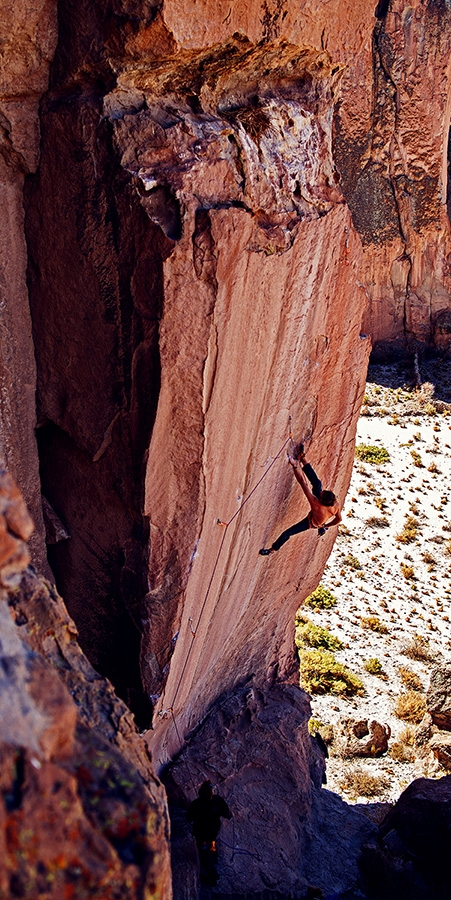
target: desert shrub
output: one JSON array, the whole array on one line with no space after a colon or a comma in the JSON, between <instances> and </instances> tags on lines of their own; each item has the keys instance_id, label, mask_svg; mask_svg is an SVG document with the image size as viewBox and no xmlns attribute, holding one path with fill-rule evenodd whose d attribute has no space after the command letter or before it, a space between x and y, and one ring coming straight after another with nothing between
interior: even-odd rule
<instances>
[{"instance_id":1,"label":"desert shrub","mask_svg":"<svg viewBox=\"0 0 451 900\"><path fill-rule=\"evenodd\" d=\"M335 735L334 733L334 729L333 725L328 723L321 726L320 733L324 741L328 746L332 744L334 740Z\"/></svg>"},{"instance_id":2,"label":"desert shrub","mask_svg":"<svg viewBox=\"0 0 451 900\"><path fill-rule=\"evenodd\" d=\"M432 461L427 468L428 472L435 474L440 474L440 470L439 469L434 461Z\"/></svg>"},{"instance_id":3,"label":"desert shrub","mask_svg":"<svg viewBox=\"0 0 451 900\"><path fill-rule=\"evenodd\" d=\"M344 773L341 779L340 784L341 789L349 793L354 797L363 796L368 797L379 796L389 787L389 779L385 776L381 775L377 776L372 774L363 768L354 767Z\"/></svg>"},{"instance_id":4,"label":"desert shrub","mask_svg":"<svg viewBox=\"0 0 451 900\"><path fill-rule=\"evenodd\" d=\"M400 694L396 702L394 709L394 713L399 719L417 724L421 721L426 712L426 701L423 693L414 690L410 690L405 693Z\"/></svg>"},{"instance_id":5,"label":"desert shrub","mask_svg":"<svg viewBox=\"0 0 451 900\"><path fill-rule=\"evenodd\" d=\"M322 724L320 720L311 717L308 722L308 730L309 734L313 735L314 734L318 731Z\"/></svg>"},{"instance_id":6,"label":"desert shrub","mask_svg":"<svg viewBox=\"0 0 451 900\"><path fill-rule=\"evenodd\" d=\"M389 752L390 757L398 762L411 762L414 760L415 756L414 752L411 747L406 746L403 742L399 741L395 741L391 746Z\"/></svg>"},{"instance_id":7,"label":"desert shrub","mask_svg":"<svg viewBox=\"0 0 451 900\"><path fill-rule=\"evenodd\" d=\"M305 605L325 609L333 607L337 602L335 597L329 589L320 583L316 589L309 596L305 601Z\"/></svg>"},{"instance_id":8,"label":"desert shrub","mask_svg":"<svg viewBox=\"0 0 451 900\"><path fill-rule=\"evenodd\" d=\"M415 575L415 572L414 567L407 564L401 561L400 566L403 577L407 580L412 579L414 579Z\"/></svg>"},{"instance_id":9,"label":"desert shrub","mask_svg":"<svg viewBox=\"0 0 451 900\"><path fill-rule=\"evenodd\" d=\"M300 682L302 687L310 693L327 693L350 696L364 692L364 687L361 679L336 660L332 651L315 649L299 651L300 673Z\"/></svg>"},{"instance_id":10,"label":"desert shrub","mask_svg":"<svg viewBox=\"0 0 451 900\"><path fill-rule=\"evenodd\" d=\"M357 557L350 554L343 558L342 563L347 566L355 570L361 570L362 566L360 562Z\"/></svg>"},{"instance_id":11,"label":"desert shrub","mask_svg":"<svg viewBox=\"0 0 451 900\"><path fill-rule=\"evenodd\" d=\"M416 538L418 534L419 527L419 523L417 519L413 516L406 516L406 521L401 532L395 536L397 541L404 544L413 542Z\"/></svg>"},{"instance_id":12,"label":"desert shrub","mask_svg":"<svg viewBox=\"0 0 451 900\"><path fill-rule=\"evenodd\" d=\"M423 463L420 454L416 451L411 449L410 454L413 460L415 468L416 467L423 467Z\"/></svg>"},{"instance_id":13,"label":"desert shrub","mask_svg":"<svg viewBox=\"0 0 451 900\"><path fill-rule=\"evenodd\" d=\"M295 642L297 647L301 648L305 645L316 648L321 648L333 651L339 650L343 648L343 642L337 637L330 633L327 629L315 624L308 620L296 619Z\"/></svg>"},{"instance_id":14,"label":"desert shrub","mask_svg":"<svg viewBox=\"0 0 451 900\"><path fill-rule=\"evenodd\" d=\"M355 454L356 458L362 461L374 464L383 464L390 461L389 452L383 447L378 447L372 445L360 444L355 447Z\"/></svg>"},{"instance_id":15,"label":"desert shrub","mask_svg":"<svg viewBox=\"0 0 451 900\"><path fill-rule=\"evenodd\" d=\"M430 662L435 658L430 646L428 638L418 634L415 634L409 643L408 643L401 648L401 652L408 657L425 662Z\"/></svg>"},{"instance_id":16,"label":"desert shrub","mask_svg":"<svg viewBox=\"0 0 451 900\"><path fill-rule=\"evenodd\" d=\"M398 669L398 673L402 683L405 688L419 692L423 691L423 686L421 680L417 674L407 667L401 666Z\"/></svg>"},{"instance_id":17,"label":"desert shrub","mask_svg":"<svg viewBox=\"0 0 451 900\"><path fill-rule=\"evenodd\" d=\"M388 633L388 629L380 620L377 616L370 616L368 617L361 617L360 622L362 628L368 629L379 633L384 634Z\"/></svg>"},{"instance_id":18,"label":"desert shrub","mask_svg":"<svg viewBox=\"0 0 451 900\"><path fill-rule=\"evenodd\" d=\"M365 669L368 673L380 676L384 676L384 673L382 664L378 658L369 658L364 664Z\"/></svg>"},{"instance_id":19,"label":"desert shrub","mask_svg":"<svg viewBox=\"0 0 451 900\"><path fill-rule=\"evenodd\" d=\"M422 558L424 562L433 567L436 565L436 558L431 554L427 551L426 551L422 553Z\"/></svg>"},{"instance_id":20,"label":"desert shrub","mask_svg":"<svg viewBox=\"0 0 451 900\"><path fill-rule=\"evenodd\" d=\"M381 496L379 496L374 499L374 502L377 508L382 511L386 505L386 499Z\"/></svg>"},{"instance_id":21,"label":"desert shrub","mask_svg":"<svg viewBox=\"0 0 451 900\"><path fill-rule=\"evenodd\" d=\"M386 516L371 516L366 520L366 524L370 527L374 528L383 527L389 527L389 521Z\"/></svg>"},{"instance_id":22,"label":"desert shrub","mask_svg":"<svg viewBox=\"0 0 451 900\"><path fill-rule=\"evenodd\" d=\"M427 402L423 405L422 410L424 414L429 416L433 416L437 415L437 410L434 404L435 403Z\"/></svg>"},{"instance_id":23,"label":"desert shrub","mask_svg":"<svg viewBox=\"0 0 451 900\"><path fill-rule=\"evenodd\" d=\"M309 733L313 736L318 732L322 738L327 745L332 744L334 739L334 728L332 724L327 723L323 723L319 720L311 718L308 723L308 729Z\"/></svg>"},{"instance_id":24,"label":"desert shrub","mask_svg":"<svg viewBox=\"0 0 451 900\"><path fill-rule=\"evenodd\" d=\"M411 725L407 725L399 735L399 740L406 745L413 747L415 743L415 737L416 731Z\"/></svg>"}]
</instances>

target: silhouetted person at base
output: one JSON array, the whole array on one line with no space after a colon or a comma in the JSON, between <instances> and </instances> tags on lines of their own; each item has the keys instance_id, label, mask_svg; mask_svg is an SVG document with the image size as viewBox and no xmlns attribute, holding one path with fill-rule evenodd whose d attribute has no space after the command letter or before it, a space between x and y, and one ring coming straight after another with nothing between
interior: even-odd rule
<instances>
[{"instance_id":1,"label":"silhouetted person at base","mask_svg":"<svg viewBox=\"0 0 451 900\"><path fill-rule=\"evenodd\" d=\"M288 461L293 468L294 475L307 499L310 505L310 512L304 519L284 531L274 542L270 548L263 548L259 550L260 555L266 556L278 551L292 536L313 529L317 529L319 535L325 534L326 530L339 524L342 520L340 508L335 494L328 490L323 490L321 482L311 466L306 459L302 443L297 453L297 458L288 454ZM308 485L308 480L312 487L311 491ZM302 466L302 470L299 469L299 461Z\"/></svg>"},{"instance_id":2,"label":"silhouetted person at base","mask_svg":"<svg viewBox=\"0 0 451 900\"><path fill-rule=\"evenodd\" d=\"M193 832L199 852L201 870L200 875L202 884L215 885L218 879L216 870L217 858L216 840L221 826L221 817L232 819L232 814L225 800L220 796L214 794L212 782L204 781L198 790L198 798L189 805L186 818L193 824Z\"/></svg>"}]
</instances>

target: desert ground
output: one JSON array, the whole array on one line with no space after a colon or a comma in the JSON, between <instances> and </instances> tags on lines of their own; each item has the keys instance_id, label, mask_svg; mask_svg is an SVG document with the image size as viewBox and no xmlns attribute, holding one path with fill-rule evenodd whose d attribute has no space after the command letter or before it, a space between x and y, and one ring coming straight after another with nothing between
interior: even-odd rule
<instances>
[{"instance_id":1,"label":"desert ground","mask_svg":"<svg viewBox=\"0 0 451 900\"><path fill-rule=\"evenodd\" d=\"M450 581L451 567L451 363L436 359L411 368L402 363L369 367L367 386L356 438L356 458L350 488L344 503L343 522L321 582L333 595L337 603L328 609L305 605L299 611L298 616L324 628L342 641L343 648L334 652L336 660L361 679L362 685L359 694L312 693L312 731L318 730L328 744L327 787L354 803L393 802L412 780L421 776L438 777L447 774L428 747L423 708L432 668L451 661ZM344 753L337 736L344 719L375 720L390 729L388 751L378 758L356 759ZM378 448L382 452L368 451L368 447ZM376 461L367 461L372 453Z\"/></svg>"}]
</instances>

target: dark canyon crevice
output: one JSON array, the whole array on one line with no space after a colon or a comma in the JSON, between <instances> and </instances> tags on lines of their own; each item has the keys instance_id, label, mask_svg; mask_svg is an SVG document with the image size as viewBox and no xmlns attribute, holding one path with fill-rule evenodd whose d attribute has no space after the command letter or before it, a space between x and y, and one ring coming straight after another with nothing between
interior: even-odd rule
<instances>
[{"instance_id":1,"label":"dark canyon crevice","mask_svg":"<svg viewBox=\"0 0 451 900\"><path fill-rule=\"evenodd\" d=\"M101 100L94 91L84 93L77 89L68 94L48 94L41 110L42 145L40 170L27 181L25 197L29 265L28 278L38 376L38 439L42 492L70 536L49 544L49 559L57 584L79 626L81 643L92 663L114 683L119 693L134 709L142 726L149 723L150 704L142 690L139 669L140 640L147 583L148 549L148 523L142 512L145 458L158 400L160 374L158 334L162 300L162 261L172 245L144 213L131 180L117 164L111 142L111 126L102 116Z\"/></svg>"}]
</instances>

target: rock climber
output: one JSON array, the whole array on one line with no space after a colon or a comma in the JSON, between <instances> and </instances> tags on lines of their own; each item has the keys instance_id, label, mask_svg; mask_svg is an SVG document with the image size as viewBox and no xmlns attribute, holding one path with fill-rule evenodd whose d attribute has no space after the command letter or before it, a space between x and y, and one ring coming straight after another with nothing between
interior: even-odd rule
<instances>
[{"instance_id":1,"label":"rock climber","mask_svg":"<svg viewBox=\"0 0 451 900\"><path fill-rule=\"evenodd\" d=\"M323 535L327 529L337 525L342 521L341 511L335 494L331 491L322 489L322 484L311 466L306 459L303 444L300 444L296 453L288 456L288 462L293 468L294 474L304 493L311 507L309 514L303 519L283 532L274 542L270 548L261 548L259 553L265 556L277 551L294 535L316 527L319 535ZM313 487L310 491L307 479ZM303 470L299 469L300 462Z\"/></svg>"},{"instance_id":2,"label":"rock climber","mask_svg":"<svg viewBox=\"0 0 451 900\"><path fill-rule=\"evenodd\" d=\"M218 877L216 872L217 856L216 840L221 826L221 818L231 819L233 815L226 802L221 796L214 793L212 782L207 780L202 783L198 791L198 797L189 806L187 812L187 820L192 822L194 835L199 853L201 868L201 880L206 884L213 885L217 883Z\"/></svg>"}]
</instances>

